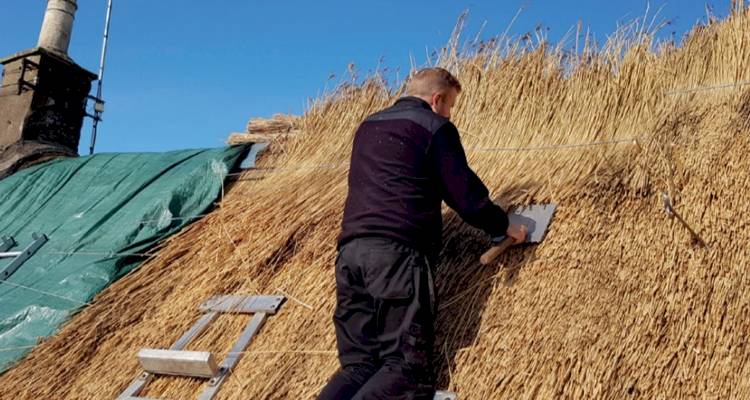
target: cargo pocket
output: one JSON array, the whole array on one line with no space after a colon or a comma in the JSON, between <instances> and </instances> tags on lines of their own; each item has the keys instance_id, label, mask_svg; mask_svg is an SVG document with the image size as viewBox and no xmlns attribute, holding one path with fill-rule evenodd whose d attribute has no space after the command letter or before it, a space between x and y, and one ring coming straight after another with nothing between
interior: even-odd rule
<instances>
[{"instance_id":1,"label":"cargo pocket","mask_svg":"<svg viewBox=\"0 0 750 400\"><path fill-rule=\"evenodd\" d=\"M401 349L404 359L404 373L416 382L420 382L429 376L431 366L430 361L431 345L427 339L428 332L419 324L411 323L407 330L402 333L402 340Z\"/></svg>"},{"instance_id":2,"label":"cargo pocket","mask_svg":"<svg viewBox=\"0 0 750 400\"><path fill-rule=\"evenodd\" d=\"M413 260L414 256L408 252L404 252L387 249L380 249L376 250L372 249L367 252L364 269L367 290L373 298L384 299L409 299L413 297L414 293L413 273L414 264Z\"/></svg>"}]
</instances>

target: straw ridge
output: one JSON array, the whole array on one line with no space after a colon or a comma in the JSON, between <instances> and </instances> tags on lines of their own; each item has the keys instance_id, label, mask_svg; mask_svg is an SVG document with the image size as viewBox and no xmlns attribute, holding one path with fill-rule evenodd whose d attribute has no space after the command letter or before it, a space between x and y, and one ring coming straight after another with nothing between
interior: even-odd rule
<instances>
[{"instance_id":1,"label":"straw ridge","mask_svg":"<svg viewBox=\"0 0 750 400\"><path fill-rule=\"evenodd\" d=\"M744 87L665 96L671 90L750 80L750 14L740 4L727 19L695 27L679 49L670 43L653 43L645 24L628 25L597 49L584 37L575 55L547 42L499 37L489 43L460 44L457 33L435 62L456 72L464 88L453 117L467 148L529 148L603 142L613 143L571 150L563 148L540 152L468 152L470 163L503 205L555 201L559 209L543 244L510 250L493 267L481 267L479 257L490 241L446 209L442 260L436 278L441 304L438 318L437 371L440 388L457 391L462 399L541 398L750 398L750 298L746 266L750 260L750 206L746 198L750 185L750 90ZM166 348L198 319L198 305L215 294L287 294L295 298L270 318L220 391L217 398L312 399L337 367L331 317L335 301L334 270L335 246L346 190L346 169L293 169L302 165L335 165L348 163L353 132L365 115L391 104L399 94L375 75L360 84L346 84L313 102L303 117L272 124L295 135L277 135L256 169L229 183L222 203L212 212L167 241L145 264L104 291L57 334L35 349L24 361L0 377L3 398L114 399L140 371L135 355L141 347ZM188 350L213 351L222 360L247 322L249 317L222 315ZM178 378L157 378L142 396L177 399L195 397L204 381ZM694 243L684 226L664 212L659 193L666 192L681 216L710 246L710 251ZM618 140L632 140L634 132L640 137L634 145L617 145ZM267 174L269 168L288 169L282 174Z\"/></svg>"}]
</instances>

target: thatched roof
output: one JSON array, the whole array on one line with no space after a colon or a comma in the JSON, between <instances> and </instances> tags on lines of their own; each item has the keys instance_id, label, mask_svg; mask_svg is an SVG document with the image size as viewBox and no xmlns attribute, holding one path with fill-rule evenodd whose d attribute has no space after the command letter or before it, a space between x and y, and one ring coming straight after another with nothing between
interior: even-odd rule
<instances>
[{"instance_id":1,"label":"thatched roof","mask_svg":"<svg viewBox=\"0 0 750 400\"><path fill-rule=\"evenodd\" d=\"M503 43L466 55L446 51L440 62L456 71L465 88L454 114L472 165L504 204L554 200L559 206L552 228L542 245L512 250L491 267L481 267L478 258L490 243L446 209L445 246L437 279L440 295L438 365L441 387L457 391L461 399L528 398L601 398L750 397L750 349L747 345L750 323L749 275L744 271L750 257L750 203L746 198L750 184L750 88L735 86L694 91L673 90L750 80L750 14L741 9L725 21L697 28L679 49L665 44L654 51L646 38L618 35L601 51L585 50L578 56L524 42ZM248 172L229 187L219 209L170 240L158 255L105 291L56 336L37 348L26 360L0 378L4 398L114 398L140 372L135 355L141 347L167 347L197 319L199 303L216 293L285 294L292 299L269 321L219 393L220 398L304 399L313 397L337 367L332 323L335 245L346 188L346 168L353 131L364 116L393 102L395 95L373 80L359 86L349 86L315 103L300 121L300 134L273 142L258 171ZM189 349L211 350L222 358L247 321L247 317L222 317ZM190 398L199 393L200 381L162 377L149 386L148 397ZM680 215L711 248L702 248L681 223L664 212L660 192L666 192Z\"/></svg>"}]
</instances>

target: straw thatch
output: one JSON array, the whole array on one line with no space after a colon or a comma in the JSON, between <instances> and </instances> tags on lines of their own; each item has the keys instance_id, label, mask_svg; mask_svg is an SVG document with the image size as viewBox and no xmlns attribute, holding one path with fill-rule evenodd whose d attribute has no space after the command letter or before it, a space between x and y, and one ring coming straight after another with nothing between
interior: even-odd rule
<instances>
[{"instance_id":1,"label":"straw thatch","mask_svg":"<svg viewBox=\"0 0 750 400\"><path fill-rule=\"evenodd\" d=\"M462 399L531 398L750 398L750 301L747 263L750 258L750 207L745 197L750 185L749 171L750 88L739 86L692 91L672 90L750 80L750 13L738 8L727 20L696 28L679 49L668 44L656 47L632 25L597 51L587 47L572 55L543 44L499 41L460 53L453 42L441 55L441 63L456 71L465 88L454 114L472 165L504 204L554 200L560 208L543 244L510 251L493 267L481 267L477 258L489 246L485 238L446 209L445 246L436 280L441 296L437 368L442 388L457 391ZM274 144L262 162L263 169L240 176L215 212L167 242L157 256L101 294L67 326L0 379L3 398L113 399L140 371L134 354L142 347L167 347L197 319L197 305L216 293L282 293L291 298L279 314L271 318L222 389L219 398L311 399L337 367L331 317L334 304L333 259L346 185L346 166L353 132L363 116L391 103L395 96L374 79L358 86L349 85L314 103L300 121L300 134ZM248 318L225 315L189 349L212 350L223 358ZM201 381L161 377L150 386L146 396L179 399L197 395ZM677 212L711 248L704 248L678 220L664 213L659 193L667 193Z\"/></svg>"},{"instance_id":2,"label":"straw thatch","mask_svg":"<svg viewBox=\"0 0 750 400\"><path fill-rule=\"evenodd\" d=\"M259 118L251 119L247 126L247 132L230 134L226 144L235 145L247 143L255 143L270 142L291 136L299 135L301 133L299 128L301 123L301 118L292 115L278 114L269 119Z\"/></svg>"}]
</instances>

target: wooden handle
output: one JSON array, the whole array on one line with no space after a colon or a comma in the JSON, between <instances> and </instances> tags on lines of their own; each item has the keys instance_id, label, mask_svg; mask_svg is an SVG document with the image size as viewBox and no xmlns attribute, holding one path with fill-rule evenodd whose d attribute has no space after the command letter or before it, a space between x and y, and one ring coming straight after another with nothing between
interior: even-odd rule
<instances>
[{"instance_id":1,"label":"wooden handle","mask_svg":"<svg viewBox=\"0 0 750 400\"><path fill-rule=\"evenodd\" d=\"M480 263L483 265L487 265L493 262L496 258L510 247L511 247L513 243L513 239L511 237L507 237L502 241L498 245L494 246L484 253L480 258Z\"/></svg>"}]
</instances>

